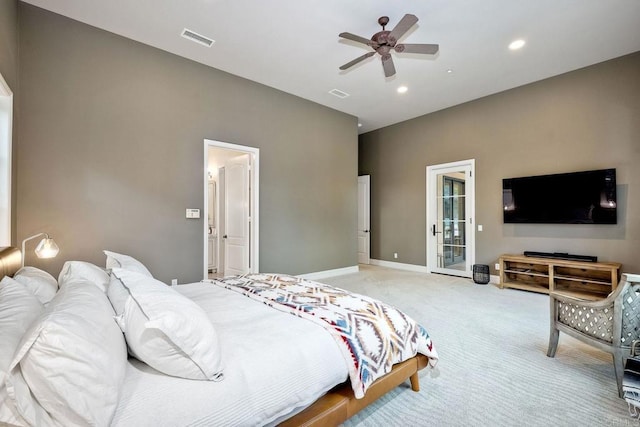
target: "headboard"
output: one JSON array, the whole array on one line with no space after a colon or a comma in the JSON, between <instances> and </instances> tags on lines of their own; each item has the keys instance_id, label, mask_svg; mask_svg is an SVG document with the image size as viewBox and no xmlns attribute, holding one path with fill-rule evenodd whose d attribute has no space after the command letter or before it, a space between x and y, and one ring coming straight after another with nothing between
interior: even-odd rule
<instances>
[{"instance_id":1,"label":"headboard","mask_svg":"<svg viewBox=\"0 0 640 427\"><path fill-rule=\"evenodd\" d=\"M5 276L12 276L19 270L21 266L22 258L21 252L18 248L14 247L5 247L0 249L0 279Z\"/></svg>"}]
</instances>

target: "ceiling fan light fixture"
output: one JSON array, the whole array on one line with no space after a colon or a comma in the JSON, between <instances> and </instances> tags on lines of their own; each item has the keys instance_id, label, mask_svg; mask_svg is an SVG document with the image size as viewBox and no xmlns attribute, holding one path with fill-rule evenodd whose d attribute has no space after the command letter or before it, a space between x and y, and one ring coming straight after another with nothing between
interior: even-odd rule
<instances>
[{"instance_id":1,"label":"ceiling fan light fixture","mask_svg":"<svg viewBox=\"0 0 640 427\"><path fill-rule=\"evenodd\" d=\"M519 39L512 41L509 45L509 49L513 51L521 49L526 43L525 40L521 39Z\"/></svg>"}]
</instances>

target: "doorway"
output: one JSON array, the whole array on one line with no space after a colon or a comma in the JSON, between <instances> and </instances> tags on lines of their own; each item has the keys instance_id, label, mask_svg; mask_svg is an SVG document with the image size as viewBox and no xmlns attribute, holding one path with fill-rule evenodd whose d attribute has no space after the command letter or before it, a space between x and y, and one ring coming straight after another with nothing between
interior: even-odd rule
<instances>
[{"instance_id":1,"label":"doorway","mask_svg":"<svg viewBox=\"0 0 640 427\"><path fill-rule=\"evenodd\" d=\"M204 279L259 271L258 237L259 233L259 149L220 141L204 140L205 181L204 186L204 270Z\"/></svg>"},{"instance_id":2,"label":"doorway","mask_svg":"<svg viewBox=\"0 0 640 427\"><path fill-rule=\"evenodd\" d=\"M432 166L427 166L427 264L429 272L446 274L465 277L472 277L472 267L475 256L475 237L473 221L475 208L475 186L474 175L475 159Z\"/></svg>"}]
</instances>

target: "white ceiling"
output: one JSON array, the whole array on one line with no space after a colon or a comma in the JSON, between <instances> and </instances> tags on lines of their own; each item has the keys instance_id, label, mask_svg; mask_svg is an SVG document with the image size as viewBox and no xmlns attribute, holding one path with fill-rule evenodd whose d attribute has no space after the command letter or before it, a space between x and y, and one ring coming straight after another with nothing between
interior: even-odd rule
<instances>
[{"instance_id":1,"label":"white ceiling","mask_svg":"<svg viewBox=\"0 0 640 427\"><path fill-rule=\"evenodd\" d=\"M358 117L362 133L525 84L580 68L640 50L640 0L263 0L26 0L26 2L112 32ZM368 38L381 29L376 22L381 15L389 16L391 30L405 13L415 14L420 20L401 41L409 43L438 43L441 51L435 56L393 53L397 75L385 79L378 54L345 72L337 68L367 52L368 47L338 38L339 32L349 32ZM184 28L215 39L210 49L179 37ZM526 46L518 52L509 51L507 45L516 38L526 39ZM327 92L335 88L351 95L342 100ZM408 92L400 96L395 90L401 85L409 86Z\"/></svg>"}]
</instances>

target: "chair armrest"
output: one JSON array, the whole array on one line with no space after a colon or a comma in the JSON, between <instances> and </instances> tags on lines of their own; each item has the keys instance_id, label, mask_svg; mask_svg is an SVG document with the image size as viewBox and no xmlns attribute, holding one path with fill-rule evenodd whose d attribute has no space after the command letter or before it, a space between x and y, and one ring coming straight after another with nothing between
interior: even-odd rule
<instances>
[{"instance_id":1,"label":"chair armrest","mask_svg":"<svg viewBox=\"0 0 640 427\"><path fill-rule=\"evenodd\" d=\"M553 291L549 293L550 298L554 300L566 303L579 305L584 307L600 309L613 306L616 299L619 293L623 289L621 288L612 293L605 298L601 300L591 300L583 299L565 294L561 293L561 291Z\"/></svg>"},{"instance_id":2,"label":"chair armrest","mask_svg":"<svg viewBox=\"0 0 640 427\"><path fill-rule=\"evenodd\" d=\"M640 283L640 274L634 274L624 273L624 277L625 276L627 281L629 282Z\"/></svg>"}]
</instances>

